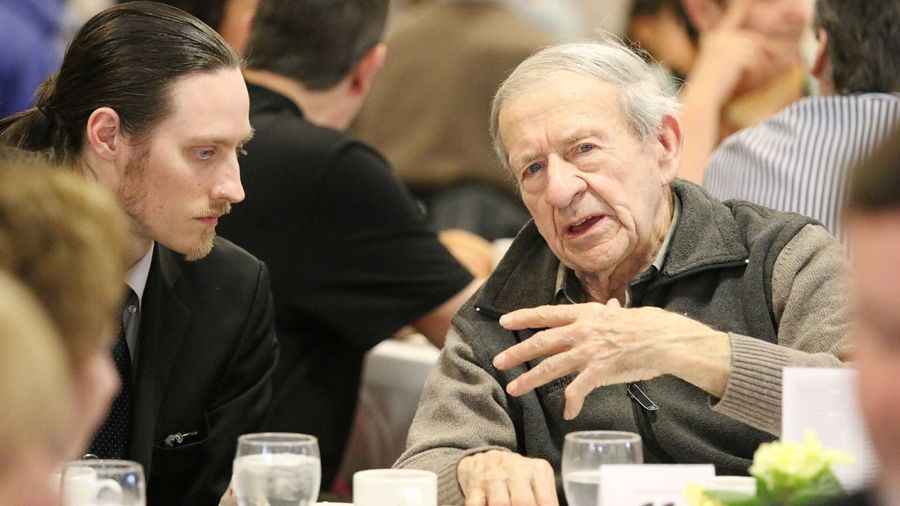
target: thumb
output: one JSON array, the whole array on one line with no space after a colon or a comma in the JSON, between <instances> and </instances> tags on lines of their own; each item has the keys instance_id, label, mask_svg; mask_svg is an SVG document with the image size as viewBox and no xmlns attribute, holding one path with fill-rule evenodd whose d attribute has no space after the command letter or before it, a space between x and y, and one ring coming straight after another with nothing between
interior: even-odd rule
<instances>
[{"instance_id":1,"label":"thumb","mask_svg":"<svg viewBox=\"0 0 900 506\"><path fill-rule=\"evenodd\" d=\"M618 299L614 297L613 297L608 300L606 305L609 307L619 308L623 307L622 306Z\"/></svg>"}]
</instances>

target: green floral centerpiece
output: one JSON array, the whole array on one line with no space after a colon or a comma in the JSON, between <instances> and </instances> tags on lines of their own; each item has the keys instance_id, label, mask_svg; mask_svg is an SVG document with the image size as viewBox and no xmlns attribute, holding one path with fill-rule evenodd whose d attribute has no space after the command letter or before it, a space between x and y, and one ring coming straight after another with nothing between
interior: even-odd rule
<instances>
[{"instance_id":1,"label":"green floral centerpiece","mask_svg":"<svg viewBox=\"0 0 900 506\"><path fill-rule=\"evenodd\" d=\"M853 458L845 452L825 449L811 430L804 434L804 443L778 441L762 444L754 454L753 463L749 470L756 482L756 495L722 490L705 490L698 486L689 486L687 493L691 506L800 506L817 504L844 494L844 490L831 471L832 465L852 463Z\"/></svg>"}]
</instances>

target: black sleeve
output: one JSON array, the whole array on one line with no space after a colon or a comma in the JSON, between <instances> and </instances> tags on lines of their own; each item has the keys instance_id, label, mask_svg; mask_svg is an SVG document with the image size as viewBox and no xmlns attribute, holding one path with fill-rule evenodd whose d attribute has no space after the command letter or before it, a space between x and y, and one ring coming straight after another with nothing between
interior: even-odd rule
<instances>
[{"instance_id":1,"label":"black sleeve","mask_svg":"<svg viewBox=\"0 0 900 506\"><path fill-rule=\"evenodd\" d=\"M437 239L436 233L427 227L423 214L412 197L395 176L382 157L360 143L350 142L337 152L327 172L319 182L310 215L300 219L312 220L304 228L316 231L297 248L305 261L302 280L306 288L293 290L287 303L300 310L313 308L316 317L342 334L358 340L352 344L367 350L403 326L414 321L455 295L471 282L472 277Z\"/></svg>"}]
</instances>

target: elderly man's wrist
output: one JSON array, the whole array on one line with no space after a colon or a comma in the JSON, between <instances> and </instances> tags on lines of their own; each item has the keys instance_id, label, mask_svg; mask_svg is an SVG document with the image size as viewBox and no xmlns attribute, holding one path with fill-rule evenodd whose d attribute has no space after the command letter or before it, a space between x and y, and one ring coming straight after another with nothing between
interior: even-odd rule
<instances>
[{"instance_id":1,"label":"elderly man's wrist","mask_svg":"<svg viewBox=\"0 0 900 506\"><path fill-rule=\"evenodd\" d=\"M707 329L682 347L678 358L675 362L677 369L675 375L688 382L702 389L711 395L718 398L724 394L732 370L731 357L731 337L726 333L707 328Z\"/></svg>"}]
</instances>

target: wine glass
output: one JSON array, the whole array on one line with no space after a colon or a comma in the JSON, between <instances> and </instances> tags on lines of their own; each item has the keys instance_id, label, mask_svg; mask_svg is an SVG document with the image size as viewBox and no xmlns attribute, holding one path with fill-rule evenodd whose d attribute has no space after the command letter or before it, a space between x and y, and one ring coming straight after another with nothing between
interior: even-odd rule
<instances>
[{"instance_id":1,"label":"wine glass","mask_svg":"<svg viewBox=\"0 0 900 506\"><path fill-rule=\"evenodd\" d=\"M321 469L317 438L308 435L289 433L257 433L243 435L238 438L237 451L233 469L234 493L239 506L305 506L314 504L319 492Z\"/></svg>"},{"instance_id":2,"label":"wine glass","mask_svg":"<svg viewBox=\"0 0 900 506\"><path fill-rule=\"evenodd\" d=\"M566 435L563 450L561 469L566 499L570 506L598 506L601 467L605 464L639 464L643 462L641 437L636 433L616 431L598 431L575 431Z\"/></svg>"},{"instance_id":3,"label":"wine glass","mask_svg":"<svg viewBox=\"0 0 900 506\"><path fill-rule=\"evenodd\" d=\"M105 505L126 506L146 506L144 473L142 467L137 461L92 459L71 461L64 464L61 475L62 506L101 506Z\"/></svg>"}]
</instances>

